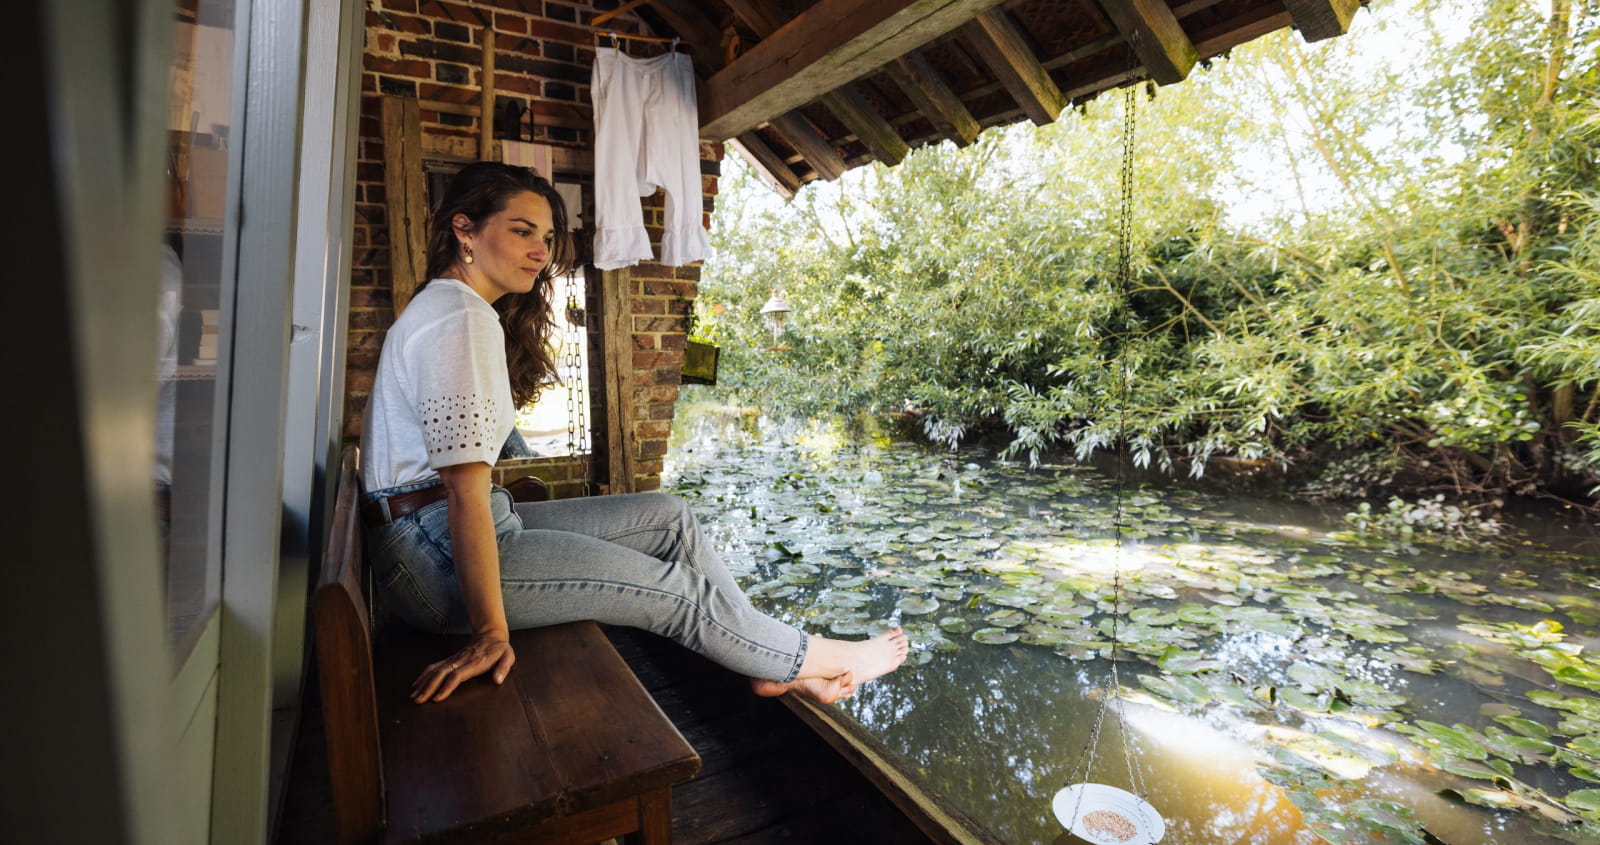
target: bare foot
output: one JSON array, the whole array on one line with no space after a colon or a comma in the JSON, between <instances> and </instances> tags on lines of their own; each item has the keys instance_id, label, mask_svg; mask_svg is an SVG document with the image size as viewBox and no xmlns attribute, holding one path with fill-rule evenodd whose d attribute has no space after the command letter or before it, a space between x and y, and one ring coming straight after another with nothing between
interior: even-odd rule
<instances>
[{"instance_id":1,"label":"bare foot","mask_svg":"<svg viewBox=\"0 0 1600 845\"><path fill-rule=\"evenodd\" d=\"M757 695L765 697L775 697L790 692L823 704L831 704L853 695L857 688L850 672L831 678L806 678L787 683L783 683L754 678L750 679L752 688Z\"/></svg>"},{"instance_id":2,"label":"bare foot","mask_svg":"<svg viewBox=\"0 0 1600 845\"><path fill-rule=\"evenodd\" d=\"M901 629L893 628L871 639L860 641L843 641L814 636L810 637L808 653L798 673L798 678L833 678L847 672L851 673L856 684L866 683L893 671L905 661L909 646L907 638Z\"/></svg>"},{"instance_id":3,"label":"bare foot","mask_svg":"<svg viewBox=\"0 0 1600 845\"><path fill-rule=\"evenodd\" d=\"M858 653L852 668L857 683L864 683L875 679L895 670L906 660L910 643L901 628L895 627L871 639L854 643Z\"/></svg>"}]
</instances>

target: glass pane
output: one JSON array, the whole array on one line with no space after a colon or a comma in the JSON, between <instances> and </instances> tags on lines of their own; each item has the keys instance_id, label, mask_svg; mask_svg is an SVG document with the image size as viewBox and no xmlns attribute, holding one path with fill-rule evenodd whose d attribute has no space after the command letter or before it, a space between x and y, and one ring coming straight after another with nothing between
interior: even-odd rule
<instances>
[{"instance_id":1,"label":"glass pane","mask_svg":"<svg viewBox=\"0 0 1600 845\"><path fill-rule=\"evenodd\" d=\"M517 429L525 445L525 451L516 457L549 457L587 454L589 450L587 417L588 401L588 362L584 304L586 300L584 276L580 273L553 279L552 299L555 309L555 333L551 340L556 352L560 384L543 390L535 403L519 410L516 420Z\"/></svg>"},{"instance_id":2,"label":"glass pane","mask_svg":"<svg viewBox=\"0 0 1600 845\"><path fill-rule=\"evenodd\" d=\"M164 543L169 642L181 659L218 600L220 553L216 539L220 510L214 506L214 486L220 477L213 467L214 431L219 419L218 384L219 358L232 327L223 307L225 285L232 279L224 270L225 200L228 194L230 122L233 102L234 10L233 0L177 0L168 124L167 205L159 306L158 403L155 482L160 526Z\"/></svg>"}]
</instances>

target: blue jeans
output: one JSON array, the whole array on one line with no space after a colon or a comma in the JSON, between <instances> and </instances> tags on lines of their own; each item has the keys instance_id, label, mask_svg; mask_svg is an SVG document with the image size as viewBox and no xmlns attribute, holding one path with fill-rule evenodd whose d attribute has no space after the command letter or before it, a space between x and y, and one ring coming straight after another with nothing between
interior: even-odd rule
<instances>
[{"instance_id":1,"label":"blue jeans","mask_svg":"<svg viewBox=\"0 0 1600 845\"><path fill-rule=\"evenodd\" d=\"M585 620L641 628L663 635L742 675L782 682L794 681L806 654L807 634L753 608L710 545L684 501L658 492L515 504L506 490L494 487L490 495L500 560L500 576L507 621L514 630ZM390 524L368 529L368 548L377 587L393 611L414 628L439 633L471 632L454 571L446 501L440 500ZM367 497L373 499L428 486L424 484L385 489Z\"/></svg>"}]
</instances>

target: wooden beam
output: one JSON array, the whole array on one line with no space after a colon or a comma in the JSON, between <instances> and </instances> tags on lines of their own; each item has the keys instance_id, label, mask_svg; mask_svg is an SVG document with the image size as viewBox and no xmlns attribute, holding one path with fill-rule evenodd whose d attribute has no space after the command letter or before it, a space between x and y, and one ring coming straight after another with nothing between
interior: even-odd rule
<instances>
[{"instance_id":1,"label":"wooden beam","mask_svg":"<svg viewBox=\"0 0 1600 845\"><path fill-rule=\"evenodd\" d=\"M1348 31L1350 22L1360 5L1359 0L1284 0L1284 5L1305 41L1313 42L1342 35Z\"/></svg>"},{"instance_id":2,"label":"wooden beam","mask_svg":"<svg viewBox=\"0 0 1600 845\"><path fill-rule=\"evenodd\" d=\"M737 17L751 29L759 39L765 39L784 25L785 21L775 10L770 0L726 0L727 4Z\"/></svg>"},{"instance_id":3,"label":"wooden beam","mask_svg":"<svg viewBox=\"0 0 1600 845\"><path fill-rule=\"evenodd\" d=\"M962 33L966 43L977 53L980 60L993 72L1031 120L1039 126L1054 122L1066 102L1064 97L1027 44L1026 40L1007 14L1002 9L992 9L980 15L963 29Z\"/></svg>"},{"instance_id":4,"label":"wooden beam","mask_svg":"<svg viewBox=\"0 0 1600 845\"><path fill-rule=\"evenodd\" d=\"M1183 80L1198 60L1196 48L1164 0L1100 0L1100 5L1115 26L1134 47L1139 59L1152 79L1161 84L1172 84Z\"/></svg>"},{"instance_id":5,"label":"wooden beam","mask_svg":"<svg viewBox=\"0 0 1600 845\"><path fill-rule=\"evenodd\" d=\"M834 147L830 145L797 110L770 119L770 126L790 143L806 162L815 170L819 177L830 181L838 178L848 168Z\"/></svg>"},{"instance_id":6,"label":"wooden beam","mask_svg":"<svg viewBox=\"0 0 1600 845\"><path fill-rule=\"evenodd\" d=\"M492 25L484 25L482 32L482 55L480 107L479 160L495 160L493 135L495 100L495 33Z\"/></svg>"},{"instance_id":7,"label":"wooden beam","mask_svg":"<svg viewBox=\"0 0 1600 845\"><path fill-rule=\"evenodd\" d=\"M1274 31L1294 25L1287 10L1273 14L1265 14L1253 20L1242 20L1245 16L1196 34L1196 48L1201 56L1214 56ZM1262 7L1264 12L1271 7Z\"/></svg>"},{"instance_id":8,"label":"wooden beam","mask_svg":"<svg viewBox=\"0 0 1600 845\"><path fill-rule=\"evenodd\" d=\"M821 0L706 81L701 104L701 138L720 142L801 106L958 27L997 4L1001 0Z\"/></svg>"},{"instance_id":9,"label":"wooden beam","mask_svg":"<svg viewBox=\"0 0 1600 845\"><path fill-rule=\"evenodd\" d=\"M470 137L423 132L420 145L422 159L440 161L467 163L477 160L479 141ZM592 149L552 146L552 168L557 174L583 177L576 181L593 181L594 162Z\"/></svg>"},{"instance_id":10,"label":"wooden beam","mask_svg":"<svg viewBox=\"0 0 1600 845\"><path fill-rule=\"evenodd\" d=\"M381 129L383 141L386 224L388 229L390 278L393 312L397 316L402 312L425 273L427 210L425 195L419 106L415 99L383 95L380 106Z\"/></svg>"},{"instance_id":11,"label":"wooden beam","mask_svg":"<svg viewBox=\"0 0 1600 845\"><path fill-rule=\"evenodd\" d=\"M891 125L867 103L866 99L854 85L844 85L834 92L822 96L821 101L877 158L891 165L899 163L910 150ZM736 15L761 39L766 39L785 25L769 0L730 0L729 5Z\"/></svg>"},{"instance_id":12,"label":"wooden beam","mask_svg":"<svg viewBox=\"0 0 1600 845\"><path fill-rule=\"evenodd\" d=\"M821 98L822 104L840 120L866 147L877 159L890 166L900 163L909 151L909 147L892 126L888 123L853 85L845 85Z\"/></svg>"},{"instance_id":13,"label":"wooden beam","mask_svg":"<svg viewBox=\"0 0 1600 845\"><path fill-rule=\"evenodd\" d=\"M786 198L791 198L802 185L800 178L795 174L786 161L773 150L756 132L752 130L726 142L731 146L756 169L767 176L769 182L775 190Z\"/></svg>"},{"instance_id":14,"label":"wooden beam","mask_svg":"<svg viewBox=\"0 0 1600 845\"><path fill-rule=\"evenodd\" d=\"M885 69L916 106L919 112L929 120L939 134L961 147L971 144L982 129L959 97L947 85L928 61L920 53L913 51L887 65Z\"/></svg>"},{"instance_id":15,"label":"wooden beam","mask_svg":"<svg viewBox=\"0 0 1600 845\"><path fill-rule=\"evenodd\" d=\"M603 368L605 381L608 494L630 493L636 490L633 383L632 375L633 335L630 292L631 272L626 269L599 271L602 299Z\"/></svg>"}]
</instances>

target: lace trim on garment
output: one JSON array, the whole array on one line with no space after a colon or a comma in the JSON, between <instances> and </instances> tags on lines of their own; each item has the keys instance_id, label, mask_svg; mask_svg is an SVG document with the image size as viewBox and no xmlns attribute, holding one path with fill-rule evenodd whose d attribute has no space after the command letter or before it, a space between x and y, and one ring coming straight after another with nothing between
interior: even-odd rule
<instances>
[{"instance_id":1,"label":"lace trim on garment","mask_svg":"<svg viewBox=\"0 0 1600 845\"><path fill-rule=\"evenodd\" d=\"M486 443L493 444L487 448L497 453L500 447L495 437L499 412L494 398L473 393L424 399L420 404L425 439L430 455L447 455L484 450Z\"/></svg>"}]
</instances>

